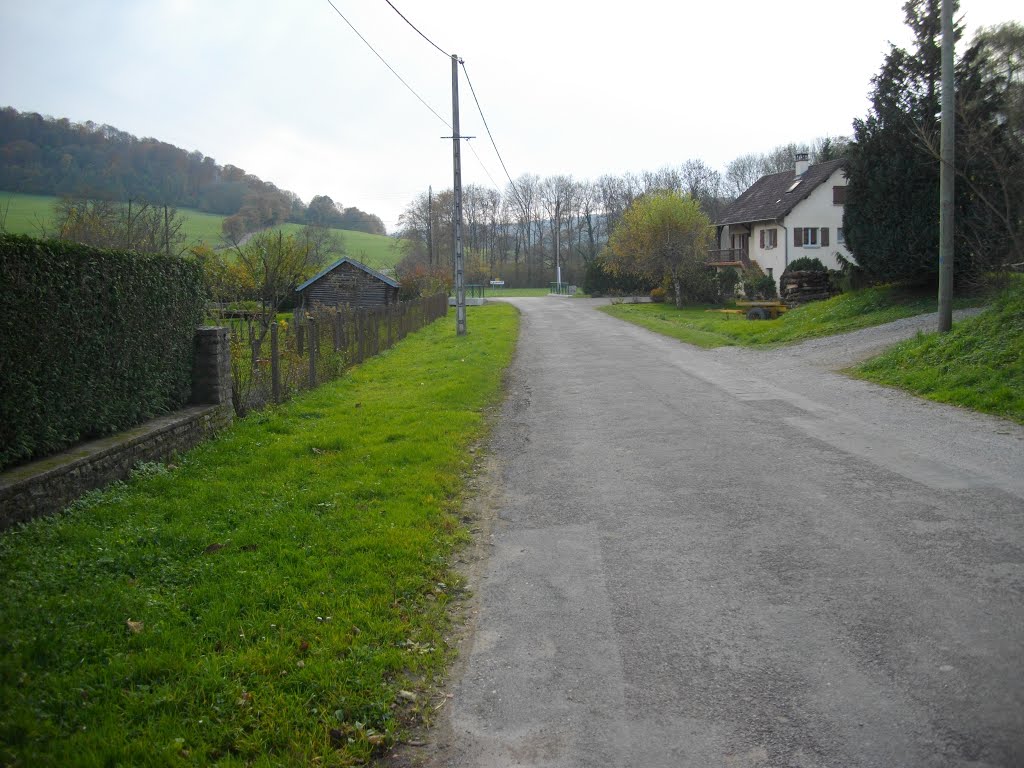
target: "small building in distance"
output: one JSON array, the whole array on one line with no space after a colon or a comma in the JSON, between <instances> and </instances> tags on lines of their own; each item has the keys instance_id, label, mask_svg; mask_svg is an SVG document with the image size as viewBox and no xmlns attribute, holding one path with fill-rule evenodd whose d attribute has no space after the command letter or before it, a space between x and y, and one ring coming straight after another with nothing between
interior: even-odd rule
<instances>
[{"instance_id":1,"label":"small building in distance","mask_svg":"<svg viewBox=\"0 0 1024 768\"><path fill-rule=\"evenodd\" d=\"M318 305L332 307L347 305L354 308L368 308L384 306L398 303L399 282L390 277L348 257L343 257L298 287L299 303L301 308L311 309Z\"/></svg>"}]
</instances>

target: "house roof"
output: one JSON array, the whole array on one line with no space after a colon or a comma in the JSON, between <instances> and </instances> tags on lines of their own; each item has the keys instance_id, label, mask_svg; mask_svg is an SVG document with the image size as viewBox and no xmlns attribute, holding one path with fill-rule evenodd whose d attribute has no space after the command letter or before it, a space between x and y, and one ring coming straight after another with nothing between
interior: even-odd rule
<instances>
[{"instance_id":1,"label":"house roof","mask_svg":"<svg viewBox=\"0 0 1024 768\"><path fill-rule=\"evenodd\" d=\"M799 179L800 183L794 186L797 179L792 170L763 176L727 207L715 223L721 225L749 223L763 221L779 220L788 214L817 187L828 180L834 172L845 164L845 159L841 158L810 166Z\"/></svg>"},{"instance_id":2,"label":"house roof","mask_svg":"<svg viewBox=\"0 0 1024 768\"><path fill-rule=\"evenodd\" d=\"M348 257L343 257L326 268L296 288L296 291L300 292L327 274L343 264L347 263L361 270L395 288L400 288L400 283L388 276L371 268L364 264Z\"/></svg>"}]
</instances>

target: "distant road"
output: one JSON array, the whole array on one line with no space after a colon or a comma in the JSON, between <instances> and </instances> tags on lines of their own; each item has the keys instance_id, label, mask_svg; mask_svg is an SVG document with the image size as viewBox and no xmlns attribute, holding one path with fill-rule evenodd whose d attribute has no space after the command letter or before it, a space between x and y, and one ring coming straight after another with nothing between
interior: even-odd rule
<instances>
[{"instance_id":1,"label":"distant road","mask_svg":"<svg viewBox=\"0 0 1024 768\"><path fill-rule=\"evenodd\" d=\"M896 326L776 351L699 350L596 312L588 300L511 298L524 317L508 402L495 435L497 511L490 556L478 584L479 615L434 744L423 750L433 766L713 767L1024 766L1024 428L844 377L828 371L911 329Z\"/></svg>"}]
</instances>

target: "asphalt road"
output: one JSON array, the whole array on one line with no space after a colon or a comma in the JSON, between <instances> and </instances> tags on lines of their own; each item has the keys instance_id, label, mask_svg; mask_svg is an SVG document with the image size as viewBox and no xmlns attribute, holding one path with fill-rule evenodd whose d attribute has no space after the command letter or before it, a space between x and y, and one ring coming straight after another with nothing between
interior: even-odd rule
<instances>
[{"instance_id":1,"label":"asphalt road","mask_svg":"<svg viewBox=\"0 0 1024 768\"><path fill-rule=\"evenodd\" d=\"M1024 766L1024 429L1011 423L920 400L830 372L912 329L902 325L775 351L699 350L598 313L587 300L513 299L524 315L509 397L494 438L497 514L477 589L478 615L426 762L431 765L485 768L492 766L708 766Z\"/></svg>"}]
</instances>

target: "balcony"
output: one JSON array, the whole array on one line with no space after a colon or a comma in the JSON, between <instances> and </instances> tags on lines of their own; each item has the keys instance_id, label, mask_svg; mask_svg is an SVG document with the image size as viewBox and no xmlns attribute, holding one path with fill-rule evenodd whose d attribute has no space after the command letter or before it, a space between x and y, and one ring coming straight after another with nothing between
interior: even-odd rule
<instances>
[{"instance_id":1,"label":"balcony","mask_svg":"<svg viewBox=\"0 0 1024 768\"><path fill-rule=\"evenodd\" d=\"M709 251L706 262L709 266L722 267L730 266L741 269L748 269L752 266L747 249L715 249Z\"/></svg>"}]
</instances>

